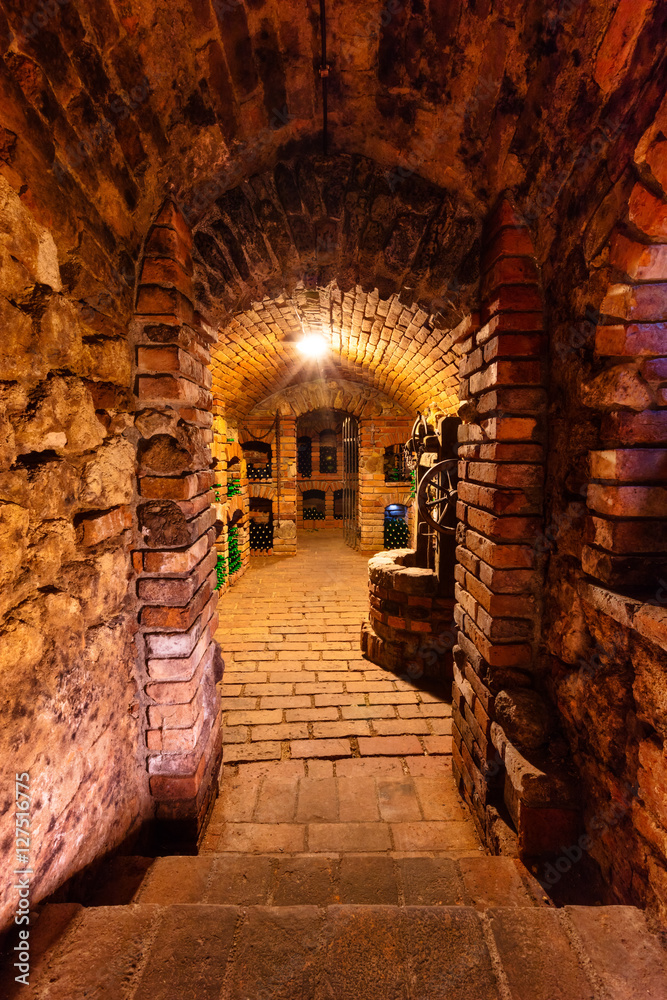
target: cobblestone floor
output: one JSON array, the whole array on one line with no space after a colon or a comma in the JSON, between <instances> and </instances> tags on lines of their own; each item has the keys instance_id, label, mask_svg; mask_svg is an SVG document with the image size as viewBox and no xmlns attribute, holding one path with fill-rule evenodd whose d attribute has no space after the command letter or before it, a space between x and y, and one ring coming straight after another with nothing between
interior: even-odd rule
<instances>
[{"instance_id":1,"label":"cobblestone floor","mask_svg":"<svg viewBox=\"0 0 667 1000\"><path fill-rule=\"evenodd\" d=\"M291 558L253 558L248 574L220 601L221 623L218 635L227 662L223 683L224 741L222 787L202 847L203 851L266 852L470 852L480 848L473 825L456 792L451 773L451 706L444 693L432 692L369 663L359 652L359 630L368 608L367 557L346 547L339 531L305 532L299 539L299 555Z\"/></svg>"}]
</instances>

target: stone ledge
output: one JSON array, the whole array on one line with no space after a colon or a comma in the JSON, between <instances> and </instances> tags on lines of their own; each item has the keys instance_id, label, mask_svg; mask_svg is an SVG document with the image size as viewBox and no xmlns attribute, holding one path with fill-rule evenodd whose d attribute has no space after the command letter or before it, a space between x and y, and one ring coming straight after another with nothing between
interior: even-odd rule
<instances>
[{"instance_id":1,"label":"stone ledge","mask_svg":"<svg viewBox=\"0 0 667 1000\"><path fill-rule=\"evenodd\" d=\"M650 603L616 593L585 579L579 583L578 590L581 597L599 611L613 619L620 624L639 633L643 637L667 651L667 582L664 589L665 597L665 606L655 603Z\"/></svg>"},{"instance_id":2,"label":"stone ledge","mask_svg":"<svg viewBox=\"0 0 667 1000\"><path fill-rule=\"evenodd\" d=\"M504 766L504 801L518 834L518 848L520 857L557 853L565 845L576 842L580 830L581 818L577 784L575 775L546 761L543 754L531 752L532 760L528 760L507 738L502 728L496 723L491 724L491 740Z\"/></svg>"},{"instance_id":3,"label":"stone ledge","mask_svg":"<svg viewBox=\"0 0 667 1000\"><path fill-rule=\"evenodd\" d=\"M361 651L371 662L401 676L406 675L415 680L420 677L431 678L445 683L452 680L452 654L445 644L438 645L438 636L415 633L400 633L389 628L384 636L375 629L382 627L378 622L364 621L361 628Z\"/></svg>"},{"instance_id":4,"label":"stone ledge","mask_svg":"<svg viewBox=\"0 0 667 1000\"><path fill-rule=\"evenodd\" d=\"M394 590L411 596L436 596L438 580L434 571L416 566L416 552L410 548L379 552L375 557L369 560L369 579L370 583L387 590Z\"/></svg>"},{"instance_id":5,"label":"stone ledge","mask_svg":"<svg viewBox=\"0 0 667 1000\"><path fill-rule=\"evenodd\" d=\"M518 748L508 740L501 726L494 722L491 726L491 740L505 768L507 778L511 784L517 798L527 805L534 807L558 807L579 808L579 794L575 780L575 775L546 761L546 755L539 751L529 751L532 760L528 759L525 751Z\"/></svg>"}]
</instances>

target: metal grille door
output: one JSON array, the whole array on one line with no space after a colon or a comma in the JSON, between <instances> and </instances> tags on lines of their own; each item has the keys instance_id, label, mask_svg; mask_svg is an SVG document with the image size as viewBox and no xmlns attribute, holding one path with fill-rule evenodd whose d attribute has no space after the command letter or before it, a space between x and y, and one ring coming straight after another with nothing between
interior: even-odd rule
<instances>
[{"instance_id":1,"label":"metal grille door","mask_svg":"<svg viewBox=\"0 0 667 1000\"><path fill-rule=\"evenodd\" d=\"M358 504L359 482L359 425L357 419L353 417L346 417L343 423L342 439L343 443L343 513L345 542L351 547L356 548L360 537Z\"/></svg>"}]
</instances>

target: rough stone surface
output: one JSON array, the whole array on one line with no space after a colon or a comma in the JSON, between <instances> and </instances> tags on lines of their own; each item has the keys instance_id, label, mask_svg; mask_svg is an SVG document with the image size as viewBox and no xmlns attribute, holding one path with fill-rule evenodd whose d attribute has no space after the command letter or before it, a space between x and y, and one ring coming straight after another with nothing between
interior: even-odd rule
<instances>
[{"instance_id":1,"label":"rough stone surface","mask_svg":"<svg viewBox=\"0 0 667 1000\"><path fill-rule=\"evenodd\" d=\"M465 906L327 905L177 905L165 902L85 909L65 905L48 907L34 930L35 955L29 995L54 997L122 995L169 997L176 988L182 995L239 1000L252 997L373 997L380 985L384 995L407 1000L421 996L442 1000L500 1000L507 995L565 1000L632 1000L648 996L661 997L665 990L664 952L640 912L624 908L618 915L610 908L570 908L567 914L546 908L495 908L482 913ZM0 982L10 997L15 991L7 967L0 971Z\"/></svg>"},{"instance_id":2,"label":"rough stone surface","mask_svg":"<svg viewBox=\"0 0 667 1000\"><path fill-rule=\"evenodd\" d=\"M495 700L495 716L497 721L503 728L509 739L520 747L535 749L544 745L549 735L551 720L548 707L537 692L521 689L500 691Z\"/></svg>"}]
</instances>

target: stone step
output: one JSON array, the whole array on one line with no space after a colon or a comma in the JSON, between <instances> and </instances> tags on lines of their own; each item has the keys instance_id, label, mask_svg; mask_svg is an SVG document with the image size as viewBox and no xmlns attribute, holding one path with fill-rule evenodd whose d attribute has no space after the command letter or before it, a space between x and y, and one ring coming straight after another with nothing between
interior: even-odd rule
<instances>
[{"instance_id":1,"label":"stone step","mask_svg":"<svg viewBox=\"0 0 667 1000\"><path fill-rule=\"evenodd\" d=\"M161 857L153 863L133 898L134 902L166 905L196 903L279 906L357 904L472 906L479 909L495 906L529 907L549 904L541 887L521 863L512 859L481 855L463 858L345 853L328 855L316 854L289 855L206 854L194 857Z\"/></svg>"},{"instance_id":2,"label":"stone step","mask_svg":"<svg viewBox=\"0 0 667 1000\"><path fill-rule=\"evenodd\" d=\"M30 986L17 985L10 966L0 974L0 996L33 1000L277 1000L497 1000L661 1000L667 997L667 963L665 953L638 910L627 907L566 908L502 907L481 911L469 906L352 906L240 907L209 904L160 905L143 903L114 907L83 908L78 904L47 905L32 933Z\"/></svg>"}]
</instances>

